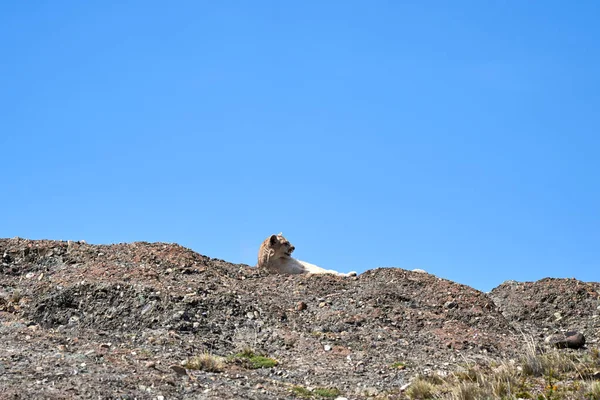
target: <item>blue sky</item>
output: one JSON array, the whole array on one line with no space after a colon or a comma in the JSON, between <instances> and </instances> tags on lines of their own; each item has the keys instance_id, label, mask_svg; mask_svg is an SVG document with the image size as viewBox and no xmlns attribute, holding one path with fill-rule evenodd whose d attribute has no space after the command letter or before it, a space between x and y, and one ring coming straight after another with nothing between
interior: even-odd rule
<instances>
[{"instance_id":1,"label":"blue sky","mask_svg":"<svg viewBox=\"0 0 600 400\"><path fill-rule=\"evenodd\" d=\"M600 37L598 1L445 1L176 1L79 2L3 2L0 6L0 143L1 157L0 236L110 243L137 241L176 242L210 256L254 265L259 242L272 233L283 232L296 246L296 257L330 269L363 271L381 266L421 269L486 291L506 280L536 280L548 276L600 281Z\"/></svg>"}]
</instances>

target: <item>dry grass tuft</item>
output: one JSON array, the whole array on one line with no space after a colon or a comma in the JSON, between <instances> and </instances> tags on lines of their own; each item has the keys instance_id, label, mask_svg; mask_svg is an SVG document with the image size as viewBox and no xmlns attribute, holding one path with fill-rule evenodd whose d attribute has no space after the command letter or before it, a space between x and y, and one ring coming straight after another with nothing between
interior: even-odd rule
<instances>
[{"instance_id":1,"label":"dry grass tuft","mask_svg":"<svg viewBox=\"0 0 600 400\"><path fill-rule=\"evenodd\" d=\"M216 356L206 353L198 356L193 357L184 364L184 367L188 369L199 370L210 372L222 372L225 366L224 359L218 356Z\"/></svg>"},{"instance_id":2,"label":"dry grass tuft","mask_svg":"<svg viewBox=\"0 0 600 400\"><path fill-rule=\"evenodd\" d=\"M600 382L591 379L597 379L600 368L600 355L596 349L575 351L562 349L542 349L530 337L526 342L522 357L516 360L507 360L500 363L492 361L467 364L445 377L435 375L418 377L409 387L404 394L411 399L437 399L460 400L495 399L511 400L515 399L564 400L584 399L589 400L600 400Z\"/></svg>"},{"instance_id":3,"label":"dry grass tuft","mask_svg":"<svg viewBox=\"0 0 600 400\"><path fill-rule=\"evenodd\" d=\"M411 384L406 391L406 395L412 400L420 399L428 399L432 398L435 392L435 386L424 377L417 377Z\"/></svg>"}]
</instances>

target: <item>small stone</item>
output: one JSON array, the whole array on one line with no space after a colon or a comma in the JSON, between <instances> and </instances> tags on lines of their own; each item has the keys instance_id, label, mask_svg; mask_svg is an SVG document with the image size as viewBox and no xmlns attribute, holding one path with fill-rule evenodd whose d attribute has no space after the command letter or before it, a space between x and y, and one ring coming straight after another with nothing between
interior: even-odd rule
<instances>
[{"instance_id":1,"label":"small stone","mask_svg":"<svg viewBox=\"0 0 600 400\"><path fill-rule=\"evenodd\" d=\"M179 365L174 364L169 366L169 368L177 374L182 376L187 375L187 372L185 368Z\"/></svg>"},{"instance_id":2,"label":"small stone","mask_svg":"<svg viewBox=\"0 0 600 400\"><path fill-rule=\"evenodd\" d=\"M557 321L558 321L562 319L562 316L560 312L556 312L555 314L554 312L554 316L556 320Z\"/></svg>"},{"instance_id":3,"label":"small stone","mask_svg":"<svg viewBox=\"0 0 600 400\"><path fill-rule=\"evenodd\" d=\"M325 351L331 351L332 349L333 348L329 345L325 345L324 348Z\"/></svg>"},{"instance_id":4,"label":"small stone","mask_svg":"<svg viewBox=\"0 0 600 400\"><path fill-rule=\"evenodd\" d=\"M302 311L307 309L307 305L306 303L301 301L297 303L296 308L297 311Z\"/></svg>"},{"instance_id":5,"label":"small stone","mask_svg":"<svg viewBox=\"0 0 600 400\"><path fill-rule=\"evenodd\" d=\"M157 396L156 400L164 400L165 399L164 396L160 395L158 396Z\"/></svg>"},{"instance_id":6,"label":"small stone","mask_svg":"<svg viewBox=\"0 0 600 400\"><path fill-rule=\"evenodd\" d=\"M451 309L458 307L458 304L456 302L452 301L449 301L444 304L444 308Z\"/></svg>"},{"instance_id":7,"label":"small stone","mask_svg":"<svg viewBox=\"0 0 600 400\"><path fill-rule=\"evenodd\" d=\"M24 276L28 279L29 279L33 278L35 274L31 272L28 273Z\"/></svg>"},{"instance_id":8,"label":"small stone","mask_svg":"<svg viewBox=\"0 0 600 400\"><path fill-rule=\"evenodd\" d=\"M156 364L154 361L150 361L146 362L145 366L147 367L145 368L155 368Z\"/></svg>"},{"instance_id":9,"label":"small stone","mask_svg":"<svg viewBox=\"0 0 600 400\"><path fill-rule=\"evenodd\" d=\"M323 302L319 303L319 308L324 308L327 304L326 302Z\"/></svg>"},{"instance_id":10,"label":"small stone","mask_svg":"<svg viewBox=\"0 0 600 400\"><path fill-rule=\"evenodd\" d=\"M369 397L374 397L378 395L379 394L379 390L373 387L368 387L363 390L364 395L368 396Z\"/></svg>"},{"instance_id":11,"label":"small stone","mask_svg":"<svg viewBox=\"0 0 600 400\"><path fill-rule=\"evenodd\" d=\"M406 388L407 390L409 386L410 388L411 383L408 383L404 384L404 385L400 387L400 391L402 392L406 391Z\"/></svg>"},{"instance_id":12,"label":"small stone","mask_svg":"<svg viewBox=\"0 0 600 400\"><path fill-rule=\"evenodd\" d=\"M172 319L174 320L178 320L182 318L185 312L183 311L179 311L174 314L173 313Z\"/></svg>"}]
</instances>

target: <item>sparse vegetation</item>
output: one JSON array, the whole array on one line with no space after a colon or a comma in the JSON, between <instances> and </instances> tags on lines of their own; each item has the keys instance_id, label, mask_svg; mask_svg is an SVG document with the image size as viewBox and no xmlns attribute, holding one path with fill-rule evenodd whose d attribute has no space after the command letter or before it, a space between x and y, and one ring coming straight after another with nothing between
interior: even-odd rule
<instances>
[{"instance_id":1,"label":"sparse vegetation","mask_svg":"<svg viewBox=\"0 0 600 400\"><path fill-rule=\"evenodd\" d=\"M300 386L294 386L292 389L292 393L297 397L308 399L311 398L334 398L338 397L341 393L337 388L316 388L312 391L304 387Z\"/></svg>"},{"instance_id":2,"label":"sparse vegetation","mask_svg":"<svg viewBox=\"0 0 600 400\"><path fill-rule=\"evenodd\" d=\"M494 399L510 400L515 399L564 400L579 399L600 400L600 382L591 381L589 377L597 377L600 370L600 363L593 350L586 352L578 352L553 349L544 351L529 341L521 359L496 363L466 365L446 377L434 375L420 376L414 380L404 394L411 399L438 399L461 400Z\"/></svg>"},{"instance_id":3,"label":"sparse vegetation","mask_svg":"<svg viewBox=\"0 0 600 400\"><path fill-rule=\"evenodd\" d=\"M22 298L23 297L20 290L17 289L12 292L9 298L9 301L14 304L18 304L19 302Z\"/></svg>"},{"instance_id":4,"label":"sparse vegetation","mask_svg":"<svg viewBox=\"0 0 600 400\"><path fill-rule=\"evenodd\" d=\"M340 395L342 393L336 388L317 388L312 392L316 395L325 398L334 398Z\"/></svg>"},{"instance_id":5,"label":"sparse vegetation","mask_svg":"<svg viewBox=\"0 0 600 400\"><path fill-rule=\"evenodd\" d=\"M453 389L452 394L452 400L476 400L490 398L490 392L486 393L485 389L480 387L476 383L470 382L462 382ZM493 397L496 398L501 398L499 397Z\"/></svg>"},{"instance_id":6,"label":"sparse vegetation","mask_svg":"<svg viewBox=\"0 0 600 400\"><path fill-rule=\"evenodd\" d=\"M421 377L417 377L412 383L407 390L406 393L411 400L423 399L427 399L432 398L435 392L435 386L425 378Z\"/></svg>"},{"instance_id":7,"label":"sparse vegetation","mask_svg":"<svg viewBox=\"0 0 600 400\"><path fill-rule=\"evenodd\" d=\"M241 352L236 354L229 359L232 361L237 361L242 363L246 367L251 369L268 368L275 367L278 363L278 361L272 358L257 354L251 349L246 349Z\"/></svg>"},{"instance_id":8,"label":"sparse vegetation","mask_svg":"<svg viewBox=\"0 0 600 400\"><path fill-rule=\"evenodd\" d=\"M292 389L292 393L296 396L302 398L308 398L312 397L312 392L309 390L301 386L294 386Z\"/></svg>"},{"instance_id":9,"label":"sparse vegetation","mask_svg":"<svg viewBox=\"0 0 600 400\"><path fill-rule=\"evenodd\" d=\"M408 366L403 362L395 362L389 366L392 368L395 369L404 369Z\"/></svg>"},{"instance_id":10,"label":"sparse vegetation","mask_svg":"<svg viewBox=\"0 0 600 400\"><path fill-rule=\"evenodd\" d=\"M225 364L223 359L221 357L205 353L194 357L187 361L184 365L185 368L189 369L206 371L207 372L223 372Z\"/></svg>"},{"instance_id":11,"label":"sparse vegetation","mask_svg":"<svg viewBox=\"0 0 600 400\"><path fill-rule=\"evenodd\" d=\"M594 400L600 400L600 382L593 382L588 385L586 394L585 395L587 399Z\"/></svg>"}]
</instances>

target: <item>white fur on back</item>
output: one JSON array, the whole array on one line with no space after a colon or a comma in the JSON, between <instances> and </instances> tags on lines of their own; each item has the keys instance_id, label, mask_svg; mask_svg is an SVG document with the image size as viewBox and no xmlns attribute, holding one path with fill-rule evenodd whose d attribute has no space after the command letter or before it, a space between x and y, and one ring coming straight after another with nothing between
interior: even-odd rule
<instances>
[{"instance_id":1,"label":"white fur on back","mask_svg":"<svg viewBox=\"0 0 600 400\"><path fill-rule=\"evenodd\" d=\"M277 260L278 267L279 273L294 274L331 274L341 276L353 276L357 274L353 272L347 274L338 272L334 270L328 270L320 267L316 265L293 258L293 257L286 256Z\"/></svg>"}]
</instances>

